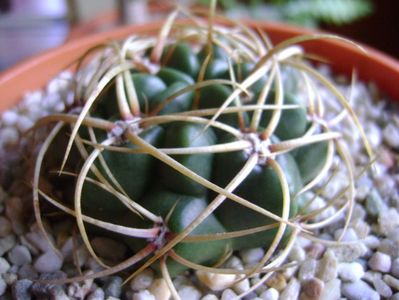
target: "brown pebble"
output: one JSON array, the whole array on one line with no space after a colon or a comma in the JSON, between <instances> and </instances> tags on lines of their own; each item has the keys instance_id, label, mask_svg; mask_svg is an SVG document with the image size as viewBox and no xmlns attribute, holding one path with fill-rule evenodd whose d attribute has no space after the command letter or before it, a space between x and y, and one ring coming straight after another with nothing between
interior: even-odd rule
<instances>
[{"instance_id":1,"label":"brown pebble","mask_svg":"<svg viewBox=\"0 0 399 300\"><path fill-rule=\"evenodd\" d=\"M320 299L320 296L323 290L325 285L323 281L317 278L313 278L306 281L302 284L302 290L307 299L313 299L315 300Z\"/></svg>"},{"instance_id":2,"label":"brown pebble","mask_svg":"<svg viewBox=\"0 0 399 300\"><path fill-rule=\"evenodd\" d=\"M287 286L287 282L283 274L279 273L276 273L276 274L266 281L266 285L270 288L273 288L280 292Z\"/></svg>"},{"instance_id":3,"label":"brown pebble","mask_svg":"<svg viewBox=\"0 0 399 300\"><path fill-rule=\"evenodd\" d=\"M319 243L316 243L312 244L305 249L308 257L312 258L317 259L321 258L325 250L325 246Z\"/></svg>"}]
</instances>

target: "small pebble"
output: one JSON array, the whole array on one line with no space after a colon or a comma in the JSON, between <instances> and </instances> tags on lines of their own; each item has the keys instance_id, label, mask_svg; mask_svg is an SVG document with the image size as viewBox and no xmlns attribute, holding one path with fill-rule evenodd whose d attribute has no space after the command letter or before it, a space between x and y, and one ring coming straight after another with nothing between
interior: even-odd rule
<instances>
[{"instance_id":1,"label":"small pebble","mask_svg":"<svg viewBox=\"0 0 399 300\"><path fill-rule=\"evenodd\" d=\"M351 225L356 234L356 235L358 238L363 240L369 235L370 231L370 227L364 220L360 219L356 219L351 222Z\"/></svg>"},{"instance_id":2,"label":"small pebble","mask_svg":"<svg viewBox=\"0 0 399 300\"><path fill-rule=\"evenodd\" d=\"M387 210L380 212L378 219L379 226L379 230L380 234L384 234L384 235L393 230L397 227L399 226L399 214L396 208L391 208Z\"/></svg>"},{"instance_id":3,"label":"small pebble","mask_svg":"<svg viewBox=\"0 0 399 300\"><path fill-rule=\"evenodd\" d=\"M143 290L133 294L132 300L157 300L154 295L153 295L147 290Z\"/></svg>"},{"instance_id":4,"label":"small pebble","mask_svg":"<svg viewBox=\"0 0 399 300\"><path fill-rule=\"evenodd\" d=\"M121 277L117 276L113 276L109 278L108 279L106 283L105 283L103 287L104 293L106 298L108 297L112 297L119 298L122 292L122 285L123 281Z\"/></svg>"},{"instance_id":5,"label":"small pebble","mask_svg":"<svg viewBox=\"0 0 399 300\"><path fill-rule=\"evenodd\" d=\"M47 252L39 256L36 260L34 264L34 267L37 271L41 273L45 273L54 272L58 270L62 267L63 259L63 258L53 251L47 251Z\"/></svg>"},{"instance_id":6,"label":"small pebble","mask_svg":"<svg viewBox=\"0 0 399 300\"><path fill-rule=\"evenodd\" d=\"M26 116L22 115L20 116L19 117L16 126L17 129L22 133L26 132L29 129L34 125L33 121Z\"/></svg>"},{"instance_id":7,"label":"small pebble","mask_svg":"<svg viewBox=\"0 0 399 300\"><path fill-rule=\"evenodd\" d=\"M374 235L368 235L363 241L366 247L372 250L377 249L380 245L380 239Z\"/></svg>"},{"instance_id":8,"label":"small pebble","mask_svg":"<svg viewBox=\"0 0 399 300\"><path fill-rule=\"evenodd\" d=\"M166 300L170 299L171 295L170 289L169 289L167 284L165 280L160 278L153 280L152 284L148 289L151 294L155 296L155 299L160 300Z\"/></svg>"},{"instance_id":9,"label":"small pebble","mask_svg":"<svg viewBox=\"0 0 399 300\"><path fill-rule=\"evenodd\" d=\"M2 256L11 249L13 248L16 243L16 239L14 235L9 235L5 237L0 239L0 256Z\"/></svg>"},{"instance_id":10,"label":"small pebble","mask_svg":"<svg viewBox=\"0 0 399 300\"><path fill-rule=\"evenodd\" d=\"M393 293L392 290L388 284L384 282L381 278L376 278L373 283L373 285L375 289L381 297L386 298L387 298L391 297Z\"/></svg>"},{"instance_id":11,"label":"small pebble","mask_svg":"<svg viewBox=\"0 0 399 300\"><path fill-rule=\"evenodd\" d=\"M307 298L312 299L320 299L320 296L324 288L325 284L324 282L317 278L313 278L306 281L302 284L302 290L307 297Z\"/></svg>"},{"instance_id":12,"label":"small pebble","mask_svg":"<svg viewBox=\"0 0 399 300\"><path fill-rule=\"evenodd\" d=\"M12 127L4 127L0 132L0 140L3 145L8 146L12 146L16 144L18 142L19 138L19 134L16 128Z\"/></svg>"},{"instance_id":13,"label":"small pebble","mask_svg":"<svg viewBox=\"0 0 399 300\"><path fill-rule=\"evenodd\" d=\"M201 296L202 296L200 291L194 287L192 286L184 286L178 290L178 293L181 298L181 299L185 299L200 300Z\"/></svg>"},{"instance_id":14,"label":"small pebble","mask_svg":"<svg viewBox=\"0 0 399 300\"><path fill-rule=\"evenodd\" d=\"M389 239L395 242L399 241L399 227L397 227L387 233L386 236Z\"/></svg>"},{"instance_id":15,"label":"small pebble","mask_svg":"<svg viewBox=\"0 0 399 300\"><path fill-rule=\"evenodd\" d=\"M200 299L203 300L218 300L218 297L216 295L212 294L208 294L204 296Z\"/></svg>"},{"instance_id":16,"label":"small pebble","mask_svg":"<svg viewBox=\"0 0 399 300\"><path fill-rule=\"evenodd\" d=\"M333 251L328 250L320 261L318 265L318 268L315 276L325 282L329 281L337 277L337 273L338 261Z\"/></svg>"},{"instance_id":17,"label":"small pebble","mask_svg":"<svg viewBox=\"0 0 399 300\"><path fill-rule=\"evenodd\" d=\"M258 262L263 258L264 254L265 254L264 249L260 248L256 248L252 249L244 250L240 251L240 255L243 262L248 265L252 265Z\"/></svg>"},{"instance_id":18,"label":"small pebble","mask_svg":"<svg viewBox=\"0 0 399 300\"><path fill-rule=\"evenodd\" d=\"M388 255L384 253L380 252L377 252L373 254L373 256L369 259L368 264L371 269L375 271L385 272L389 272L389 271L391 267L391 257Z\"/></svg>"},{"instance_id":19,"label":"small pebble","mask_svg":"<svg viewBox=\"0 0 399 300\"><path fill-rule=\"evenodd\" d=\"M227 288L231 286L235 281L237 277L233 274L222 274L206 272L202 271L198 271L197 274L197 278L212 291L219 291Z\"/></svg>"},{"instance_id":20,"label":"small pebble","mask_svg":"<svg viewBox=\"0 0 399 300\"><path fill-rule=\"evenodd\" d=\"M399 257L399 241L395 241L390 239L382 239L381 241L380 239L380 244L377 250L379 252L380 252L384 253L393 258L395 258Z\"/></svg>"},{"instance_id":21,"label":"small pebble","mask_svg":"<svg viewBox=\"0 0 399 300\"><path fill-rule=\"evenodd\" d=\"M224 290L221 296L220 300L232 300L237 298L237 296L234 292L234 291L230 289L225 289L227 290ZM188 299L190 298L185 298Z\"/></svg>"},{"instance_id":22,"label":"small pebble","mask_svg":"<svg viewBox=\"0 0 399 300\"><path fill-rule=\"evenodd\" d=\"M279 298L279 293L276 289L272 288L269 288L260 294L260 298L264 300L278 300Z\"/></svg>"},{"instance_id":23,"label":"small pebble","mask_svg":"<svg viewBox=\"0 0 399 300\"><path fill-rule=\"evenodd\" d=\"M365 206L365 207L369 215L375 217L379 215L385 208L386 210L386 205L377 189L372 189L370 193L366 199Z\"/></svg>"},{"instance_id":24,"label":"small pebble","mask_svg":"<svg viewBox=\"0 0 399 300\"><path fill-rule=\"evenodd\" d=\"M31 254L26 246L18 245L14 247L13 247L9 253L8 254L8 258L11 263L18 266L22 266L22 265L30 263L32 260Z\"/></svg>"},{"instance_id":25,"label":"small pebble","mask_svg":"<svg viewBox=\"0 0 399 300\"><path fill-rule=\"evenodd\" d=\"M391 287L397 291L399 291L399 279L392 276L388 274L387 274L383 276L383 278L384 282L388 284Z\"/></svg>"},{"instance_id":26,"label":"small pebble","mask_svg":"<svg viewBox=\"0 0 399 300\"><path fill-rule=\"evenodd\" d=\"M395 258L392 262L390 273L394 276L399 278L399 258Z\"/></svg>"},{"instance_id":27,"label":"small pebble","mask_svg":"<svg viewBox=\"0 0 399 300\"><path fill-rule=\"evenodd\" d=\"M5 293L7 289L7 285L6 283L0 275L0 296L4 295L4 293Z\"/></svg>"},{"instance_id":28,"label":"small pebble","mask_svg":"<svg viewBox=\"0 0 399 300\"><path fill-rule=\"evenodd\" d=\"M312 258L308 258L302 263L299 269L298 278L301 281L306 281L313 278L315 275L317 268L317 262L316 260Z\"/></svg>"},{"instance_id":29,"label":"small pebble","mask_svg":"<svg viewBox=\"0 0 399 300\"><path fill-rule=\"evenodd\" d=\"M33 284L31 280L26 279L22 279L17 281L12 285L12 294L14 299L19 300L28 300L32 299L31 292L30 294L30 289L32 285Z\"/></svg>"},{"instance_id":30,"label":"small pebble","mask_svg":"<svg viewBox=\"0 0 399 300\"><path fill-rule=\"evenodd\" d=\"M340 278L344 281L348 281L353 282L360 280L364 275L365 273L363 267L360 263L356 262L351 262L353 263L339 263L338 266L338 274Z\"/></svg>"},{"instance_id":31,"label":"small pebble","mask_svg":"<svg viewBox=\"0 0 399 300\"><path fill-rule=\"evenodd\" d=\"M49 242L43 235L44 234L34 231L30 232L28 232L25 236L28 241L35 247L41 251L44 252L46 252L53 249ZM49 238L51 239L51 235Z\"/></svg>"},{"instance_id":32,"label":"small pebble","mask_svg":"<svg viewBox=\"0 0 399 300\"><path fill-rule=\"evenodd\" d=\"M297 299L299 295L301 286L300 285L299 281L295 278L291 278L291 279L285 289L281 292L280 297L281 300L286 300Z\"/></svg>"},{"instance_id":33,"label":"small pebble","mask_svg":"<svg viewBox=\"0 0 399 300\"><path fill-rule=\"evenodd\" d=\"M291 251L289 255L289 259L292 261L302 262L303 261L306 259L306 253L304 249L298 245L294 245L294 246Z\"/></svg>"},{"instance_id":34,"label":"small pebble","mask_svg":"<svg viewBox=\"0 0 399 300\"><path fill-rule=\"evenodd\" d=\"M362 256L366 253L368 249L367 248L363 243L359 242L360 243L347 244L343 244L338 246L334 246L330 248L332 252L334 252L335 255L338 261L345 262L351 262L357 259Z\"/></svg>"},{"instance_id":35,"label":"small pebble","mask_svg":"<svg viewBox=\"0 0 399 300\"><path fill-rule=\"evenodd\" d=\"M0 216L0 238L3 238L11 234L12 230L12 226L9 220L3 216Z\"/></svg>"},{"instance_id":36,"label":"small pebble","mask_svg":"<svg viewBox=\"0 0 399 300\"><path fill-rule=\"evenodd\" d=\"M37 272L31 264L26 264L22 266L19 269L17 275L18 273L19 278L26 278L32 280L34 280L38 278L38 274Z\"/></svg>"},{"instance_id":37,"label":"small pebble","mask_svg":"<svg viewBox=\"0 0 399 300\"><path fill-rule=\"evenodd\" d=\"M30 292L34 295L39 299L48 297L50 292L54 287L54 284L50 283L47 283L39 281L34 281L31 287ZM61 279L65 279L67 275L64 272L60 271L55 271L57 272L49 273L44 273L40 275L39 280L45 281Z\"/></svg>"},{"instance_id":38,"label":"small pebble","mask_svg":"<svg viewBox=\"0 0 399 300\"><path fill-rule=\"evenodd\" d=\"M394 148L398 148L399 146L399 129L394 125L390 123L383 129L383 137L385 142L390 146Z\"/></svg>"},{"instance_id":39,"label":"small pebble","mask_svg":"<svg viewBox=\"0 0 399 300\"><path fill-rule=\"evenodd\" d=\"M236 293L241 294L249 290L250 286L250 282L248 278L244 278L246 279L240 281L235 284L234 285L232 288Z\"/></svg>"},{"instance_id":40,"label":"small pebble","mask_svg":"<svg viewBox=\"0 0 399 300\"><path fill-rule=\"evenodd\" d=\"M18 120L19 116L17 112L14 110L9 110L2 113L1 118L1 120L2 124L8 127L14 126Z\"/></svg>"},{"instance_id":41,"label":"small pebble","mask_svg":"<svg viewBox=\"0 0 399 300\"><path fill-rule=\"evenodd\" d=\"M306 248L306 256L310 258L318 259L321 257L325 250L325 246L320 243L314 243L307 247Z\"/></svg>"},{"instance_id":42,"label":"small pebble","mask_svg":"<svg viewBox=\"0 0 399 300\"><path fill-rule=\"evenodd\" d=\"M130 288L135 291L145 290L146 289L150 287L154 278L154 274L152 270L148 268L144 270L132 279L130 283Z\"/></svg>"},{"instance_id":43,"label":"small pebble","mask_svg":"<svg viewBox=\"0 0 399 300\"><path fill-rule=\"evenodd\" d=\"M380 298L379 294L368 285L368 284L361 280L358 281L349 283L344 283L342 286L342 292L343 296L344 296L351 300L379 300Z\"/></svg>"},{"instance_id":44,"label":"small pebble","mask_svg":"<svg viewBox=\"0 0 399 300\"><path fill-rule=\"evenodd\" d=\"M10 269L10 265L8 261L3 257L0 257L0 275L5 273Z\"/></svg>"},{"instance_id":45,"label":"small pebble","mask_svg":"<svg viewBox=\"0 0 399 300\"><path fill-rule=\"evenodd\" d=\"M334 236L335 240L339 240L344 242L355 241L359 239L357 235L355 230L352 228L348 228L348 229L344 231L344 229L339 229L335 231Z\"/></svg>"},{"instance_id":46,"label":"small pebble","mask_svg":"<svg viewBox=\"0 0 399 300\"><path fill-rule=\"evenodd\" d=\"M274 288L280 292L284 290L286 288L287 284L286 278L280 273L275 273L273 276L266 281L266 285L270 288Z\"/></svg>"}]
</instances>

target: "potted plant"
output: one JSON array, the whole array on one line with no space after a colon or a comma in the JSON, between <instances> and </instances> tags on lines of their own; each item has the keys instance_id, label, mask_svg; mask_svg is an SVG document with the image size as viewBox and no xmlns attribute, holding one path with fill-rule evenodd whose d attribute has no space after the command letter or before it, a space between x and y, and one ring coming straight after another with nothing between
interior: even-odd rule
<instances>
[{"instance_id":1,"label":"potted plant","mask_svg":"<svg viewBox=\"0 0 399 300\"><path fill-rule=\"evenodd\" d=\"M326 117L325 110L330 104L324 102L310 78L314 78L336 96L335 102L355 123L369 156L374 157L361 125L342 93L326 78L310 65L300 60L305 52L295 44L303 42L306 49L336 63L339 71L351 71L352 63L356 65L362 78L375 80L387 92L397 97L398 90L386 79L387 73L398 75L397 63L373 50L360 48L353 43L328 34L307 34L298 36L300 29L248 22L246 26L218 17L212 11L206 19L186 11L189 20L175 21L177 13L172 13L166 22L120 29L76 41L16 68L0 77L0 89L3 96L13 104L20 94L15 87L22 91L38 86L77 59L77 70L73 78L74 100L64 112L47 116L37 122L31 132L46 130L46 137L36 155L33 179L33 206L37 223L45 236L44 216L55 209L75 219L79 233L90 253L105 269L96 273L73 277L59 281L63 283L96 278L127 270L134 275L151 266L163 276L174 298L179 297L171 278L189 269L197 271L198 278L206 284L212 286L212 274L234 275L234 283L256 274L264 274L262 280L266 280L284 262L298 235L331 222L347 209L351 215L354 198L354 176L351 158L341 140L342 133L334 127L341 117L339 110L332 119ZM349 199L343 202L339 197L324 207L316 210L309 210L308 191L323 184L334 158L345 166L348 184L341 192ZM96 235L108 236L129 245L131 256L111 267L95 251L90 241ZM232 252L255 247L265 247L265 254L256 265L239 270L222 266ZM315 221L315 216L333 204L338 211L324 219ZM120 42L104 43L131 34L135 35ZM33 79L26 70L41 70ZM298 90L305 88L304 98L297 97ZM263 32L257 33L256 28L265 29L268 36ZM24 82L27 77L35 80L31 83ZM368 60L374 54L377 60Z\"/></svg>"}]
</instances>

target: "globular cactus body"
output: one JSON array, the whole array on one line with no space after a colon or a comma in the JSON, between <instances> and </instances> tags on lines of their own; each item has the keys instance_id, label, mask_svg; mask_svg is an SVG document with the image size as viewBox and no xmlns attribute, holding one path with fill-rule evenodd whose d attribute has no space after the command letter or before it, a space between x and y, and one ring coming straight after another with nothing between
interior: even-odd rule
<instances>
[{"instance_id":1,"label":"globular cactus body","mask_svg":"<svg viewBox=\"0 0 399 300\"><path fill-rule=\"evenodd\" d=\"M309 105L296 97L294 89L284 88L294 84L282 80L276 57L270 56L270 61L259 64L267 54L267 49L247 55L240 52L251 47L245 43L242 49L234 49L241 41L217 40L226 49L210 40L205 41L199 32L198 40L192 44L173 40L164 47L161 56L154 55L156 68L135 68L138 55L144 61L152 50L156 54L159 50L154 42L135 54L130 70L120 70L115 79L109 79L106 90L101 93L92 92L92 103L83 105L83 113L69 121L72 125L67 134L62 131L65 140L69 140L72 148L65 147L61 152L47 151L47 156L54 155L65 164L57 166L58 170L74 170L75 174L59 201L73 209L82 235L88 237L83 223L98 225L92 218L127 228L148 229L148 234L141 236L129 235L117 230L109 235L129 245L134 254L150 244L155 258L166 264L171 274L175 275L190 267L218 265L233 251L255 247L273 248L273 252L293 235L299 234L293 227L302 216L297 215L299 201L304 191L314 186L331 162L333 144L338 135L331 132L326 124L314 121L323 114L316 104ZM105 234L104 225L100 231L90 227L89 234ZM42 170L48 169L45 158L41 163ZM243 55L235 56L235 50Z\"/></svg>"}]
</instances>

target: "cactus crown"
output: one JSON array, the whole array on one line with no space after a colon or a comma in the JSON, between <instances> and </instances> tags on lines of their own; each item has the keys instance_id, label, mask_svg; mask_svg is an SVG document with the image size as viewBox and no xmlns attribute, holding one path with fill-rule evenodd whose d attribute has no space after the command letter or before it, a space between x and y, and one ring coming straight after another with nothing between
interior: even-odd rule
<instances>
[{"instance_id":1,"label":"cactus crown","mask_svg":"<svg viewBox=\"0 0 399 300\"><path fill-rule=\"evenodd\" d=\"M133 270L133 275L154 264L170 284L170 277L188 268L217 273L230 273L250 276L255 273L269 274L283 263L298 234L311 237L310 231L326 226L345 211L349 220L354 200L354 177L351 157L334 125L346 116L352 118L363 136L363 131L347 100L332 83L303 60L305 55L297 43L322 38L338 38L327 34L296 37L274 46L266 34L211 13L204 19L204 12L193 13L180 8L171 14L158 33L148 32L92 49L78 64L79 70L75 76L75 103L67 112L46 117L36 124L36 128L55 123L39 151L36 161L33 196L37 221L44 231L41 202L45 200L75 219L80 234L91 254L106 269L96 274L67 279L71 281L108 275L141 264ZM309 191L322 187L330 173L335 157L347 171L348 186L330 199L327 206L312 211L308 209L312 199L308 197ZM112 266L97 255L90 242L90 236L97 234L111 236L129 245L133 254L129 259ZM243 270L224 268L223 263L234 250L262 246L268 251L257 265ZM328 88L335 97L334 104L325 101L316 86L321 84ZM315 217L330 206L337 206L337 212L325 219L315 221ZM52 184L54 192L43 187L43 177ZM175 21L180 13L186 17L185 22ZM334 105L339 108L332 114L327 112ZM372 154L364 137L366 148Z\"/></svg>"}]
</instances>

